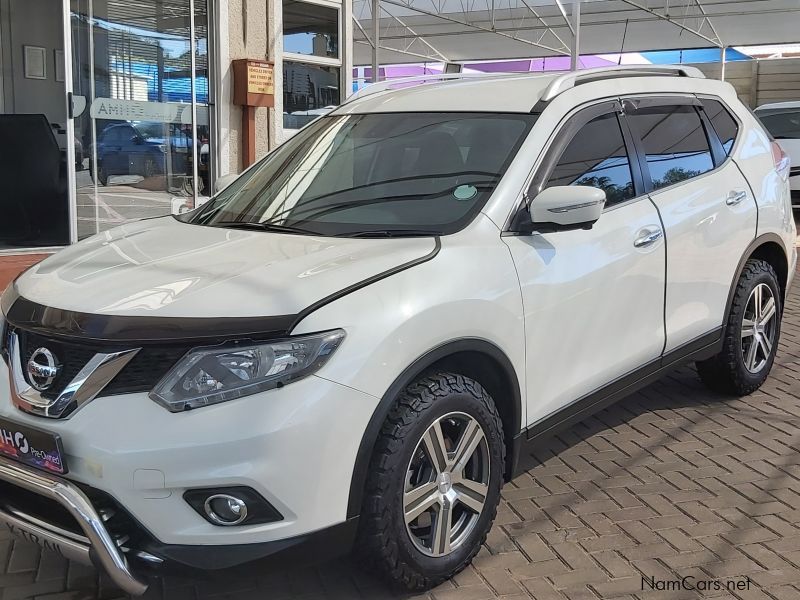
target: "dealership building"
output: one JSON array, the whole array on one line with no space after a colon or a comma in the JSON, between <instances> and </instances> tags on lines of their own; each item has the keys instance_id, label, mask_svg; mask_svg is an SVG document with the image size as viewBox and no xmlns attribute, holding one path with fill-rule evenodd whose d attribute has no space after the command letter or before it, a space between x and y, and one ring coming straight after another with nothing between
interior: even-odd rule
<instances>
[{"instance_id":1,"label":"dealership building","mask_svg":"<svg viewBox=\"0 0 800 600\"><path fill-rule=\"evenodd\" d=\"M707 76L729 80L747 105L795 99L800 95L800 52L772 61L782 50L778 46L757 56L740 53L741 45L797 43L797 5L793 0L758 2L714 2L646 3L630 0L565 2L550 0L491 0L465 4L449 0L153 0L0 0L0 177L6 187L0 199L0 256L35 251L47 252L130 221L188 210L207 200L221 177L236 173L375 78L447 73L556 70L635 62L698 62Z\"/></svg>"},{"instance_id":2,"label":"dealership building","mask_svg":"<svg viewBox=\"0 0 800 600\"><path fill-rule=\"evenodd\" d=\"M336 105L352 85L351 3L339 0L211 0L61 0L0 0L0 143L3 147L0 176L10 186L0 198L0 255L63 246L129 221L188 209L208 198L217 178L241 171L256 156L261 156L328 106ZM250 86L251 107L235 103L235 86ZM236 79L234 65L242 58L252 61Z\"/></svg>"}]
</instances>

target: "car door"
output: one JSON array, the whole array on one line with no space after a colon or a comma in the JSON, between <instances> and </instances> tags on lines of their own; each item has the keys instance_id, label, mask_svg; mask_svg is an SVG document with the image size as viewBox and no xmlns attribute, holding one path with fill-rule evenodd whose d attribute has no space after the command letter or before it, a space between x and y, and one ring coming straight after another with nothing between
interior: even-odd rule
<instances>
[{"instance_id":1,"label":"car door","mask_svg":"<svg viewBox=\"0 0 800 600\"><path fill-rule=\"evenodd\" d=\"M128 169L122 170L125 166L122 161L122 143L121 138L123 127L118 125L107 128L103 133L99 153L99 159L108 175L126 173Z\"/></svg>"},{"instance_id":2,"label":"car door","mask_svg":"<svg viewBox=\"0 0 800 600\"><path fill-rule=\"evenodd\" d=\"M643 366L655 366L659 361L664 345L665 248L659 214L643 189L637 160L631 161L632 145L618 118L619 102L604 102L576 112L553 137L532 180L529 197L552 185L588 185L604 189L608 200L601 218L589 229L505 235L521 284L526 342L526 380L529 424L535 423ZM524 206L519 214L529 215Z\"/></svg>"},{"instance_id":3,"label":"car door","mask_svg":"<svg viewBox=\"0 0 800 600\"><path fill-rule=\"evenodd\" d=\"M128 125L123 125L119 127L120 143L120 153L119 157L120 173L127 175L132 174L140 174L141 170L139 166L142 162L142 158L144 150L143 142L141 137L135 128Z\"/></svg>"},{"instance_id":4,"label":"car door","mask_svg":"<svg viewBox=\"0 0 800 600\"><path fill-rule=\"evenodd\" d=\"M719 335L724 320L728 295L741 258L756 233L757 206L748 184L735 162L728 157L732 144L727 141L724 148L697 98L696 97L634 98L624 100L625 117L639 149L645 183L664 223L667 241L667 285L665 314L666 336L666 353L690 344L705 345Z\"/></svg>"}]
</instances>

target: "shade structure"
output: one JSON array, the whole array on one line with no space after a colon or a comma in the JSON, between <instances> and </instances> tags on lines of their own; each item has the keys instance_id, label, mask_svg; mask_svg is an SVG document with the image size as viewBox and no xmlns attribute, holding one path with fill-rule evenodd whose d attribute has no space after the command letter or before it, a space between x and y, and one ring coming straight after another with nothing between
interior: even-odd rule
<instances>
[{"instance_id":1,"label":"shade structure","mask_svg":"<svg viewBox=\"0 0 800 600\"><path fill-rule=\"evenodd\" d=\"M372 17L373 6L379 4L379 60L381 64L414 63L424 60L460 63L485 59L506 59L569 56L573 37L571 18L573 3L560 0L354 0L354 64L371 64L373 48ZM582 0L580 11L580 53L584 55L682 49L719 49L723 47L800 42L800 1L789 0Z\"/></svg>"}]
</instances>

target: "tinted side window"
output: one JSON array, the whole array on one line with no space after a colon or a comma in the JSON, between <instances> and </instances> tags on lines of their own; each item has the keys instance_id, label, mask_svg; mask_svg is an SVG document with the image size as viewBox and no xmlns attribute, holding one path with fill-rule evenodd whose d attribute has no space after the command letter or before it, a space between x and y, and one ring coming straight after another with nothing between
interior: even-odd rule
<instances>
[{"instance_id":1,"label":"tinted side window","mask_svg":"<svg viewBox=\"0 0 800 600\"><path fill-rule=\"evenodd\" d=\"M621 130L616 115L612 113L595 118L580 129L563 152L544 187L571 185L582 185L600 188L606 192L608 206L633 198L634 192L630 164Z\"/></svg>"},{"instance_id":2,"label":"tinted side window","mask_svg":"<svg viewBox=\"0 0 800 600\"><path fill-rule=\"evenodd\" d=\"M117 126L106 130L105 138L104 141L110 143L121 143L127 141L130 137L129 132L130 128L123 126Z\"/></svg>"},{"instance_id":3,"label":"tinted side window","mask_svg":"<svg viewBox=\"0 0 800 600\"><path fill-rule=\"evenodd\" d=\"M119 127L112 127L105 129L101 136L101 141L108 143L113 143L118 141L118 133Z\"/></svg>"},{"instance_id":4,"label":"tinted side window","mask_svg":"<svg viewBox=\"0 0 800 600\"><path fill-rule=\"evenodd\" d=\"M632 130L642 139L652 182L654 189L665 187L691 178L711 170L714 166L708 141L700 118L694 107L689 105L659 106L639 108L628 117Z\"/></svg>"},{"instance_id":5,"label":"tinted side window","mask_svg":"<svg viewBox=\"0 0 800 600\"><path fill-rule=\"evenodd\" d=\"M758 114L759 117L765 127L775 139L800 139L800 111L790 111L770 114Z\"/></svg>"},{"instance_id":6,"label":"tinted side window","mask_svg":"<svg viewBox=\"0 0 800 600\"><path fill-rule=\"evenodd\" d=\"M736 121L724 106L716 100L702 99L704 110L714 129L727 155L729 155L738 133L738 125Z\"/></svg>"}]
</instances>

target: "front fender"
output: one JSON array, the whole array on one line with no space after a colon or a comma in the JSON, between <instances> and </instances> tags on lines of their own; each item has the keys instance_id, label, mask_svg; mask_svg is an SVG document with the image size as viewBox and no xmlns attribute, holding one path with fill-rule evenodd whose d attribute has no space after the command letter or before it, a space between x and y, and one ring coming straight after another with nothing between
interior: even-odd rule
<instances>
[{"instance_id":1,"label":"front fender","mask_svg":"<svg viewBox=\"0 0 800 600\"><path fill-rule=\"evenodd\" d=\"M438 257L342 297L310 314L293 331L294 335L335 328L345 328L347 337L335 356L316 374L381 399L374 405L364 407L370 414L369 424L364 432L357 432L362 438L352 480L348 516L357 515L375 441L397 395L427 367L453 353L467 351L484 354L510 374L516 394L515 429L520 430L525 424L525 401L520 391L525 389L523 309L518 279L508 251L497 235L486 245L449 244L446 238Z\"/></svg>"}]
</instances>

